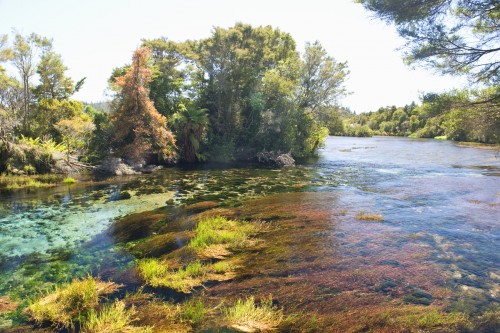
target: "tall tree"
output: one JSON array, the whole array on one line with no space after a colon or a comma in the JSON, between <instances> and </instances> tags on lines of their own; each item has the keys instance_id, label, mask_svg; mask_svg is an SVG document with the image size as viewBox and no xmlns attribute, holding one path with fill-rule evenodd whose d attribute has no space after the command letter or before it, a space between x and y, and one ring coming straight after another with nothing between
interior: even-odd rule
<instances>
[{"instance_id":1,"label":"tall tree","mask_svg":"<svg viewBox=\"0 0 500 333\"><path fill-rule=\"evenodd\" d=\"M317 41L313 43L306 43L305 49L299 75L300 85L298 97L300 106L304 108L309 108L314 111L321 106L330 106L336 103L337 99L346 93L343 84L349 73L346 62L337 62L331 57L327 53L320 43Z\"/></svg>"},{"instance_id":2,"label":"tall tree","mask_svg":"<svg viewBox=\"0 0 500 333\"><path fill-rule=\"evenodd\" d=\"M68 68L63 64L62 59L60 55L51 50L46 50L41 56L41 58L36 68L36 73L39 74L39 78L40 84L33 90L38 99L50 98L59 100L68 99L73 94L75 87L73 80L65 75Z\"/></svg>"},{"instance_id":3,"label":"tall tree","mask_svg":"<svg viewBox=\"0 0 500 333\"><path fill-rule=\"evenodd\" d=\"M399 34L407 40L407 48L406 59L411 63L424 63L444 73L455 74L467 74L472 80L490 84L500 84L500 1L496 0L363 0L355 0L380 18L396 25Z\"/></svg>"},{"instance_id":4,"label":"tall tree","mask_svg":"<svg viewBox=\"0 0 500 333\"><path fill-rule=\"evenodd\" d=\"M120 90L117 96L117 108L112 115L112 119L115 130L113 138L113 144L118 155L134 162L143 162L147 155L153 153L166 160L174 156L175 140L172 133L166 129L167 121L166 117L159 114L149 96L149 84L151 80L151 71L149 63L150 50L146 48L140 48L134 52L132 63L124 75L116 78L116 84Z\"/></svg>"},{"instance_id":5,"label":"tall tree","mask_svg":"<svg viewBox=\"0 0 500 333\"><path fill-rule=\"evenodd\" d=\"M24 133L28 133L30 128L29 120L31 108L31 91L30 82L36 71L36 53L41 49L50 49L52 44L50 40L33 33L26 37L16 33L12 51L12 63L17 69L20 75L23 94L22 117L22 127Z\"/></svg>"},{"instance_id":6,"label":"tall tree","mask_svg":"<svg viewBox=\"0 0 500 333\"><path fill-rule=\"evenodd\" d=\"M177 128L177 137L181 144L180 148L181 152L181 158L184 162L191 163L204 160L204 156L200 153L200 149L203 138L208 122L208 118L207 109L201 109L191 105L185 106L181 104L178 112L174 114L173 122L175 127Z\"/></svg>"}]
</instances>

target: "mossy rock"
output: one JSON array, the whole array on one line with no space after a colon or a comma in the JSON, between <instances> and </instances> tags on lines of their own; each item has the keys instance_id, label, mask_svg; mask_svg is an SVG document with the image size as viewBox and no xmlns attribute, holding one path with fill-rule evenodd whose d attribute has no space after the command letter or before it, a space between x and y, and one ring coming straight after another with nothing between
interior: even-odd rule
<instances>
[{"instance_id":1,"label":"mossy rock","mask_svg":"<svg viewBox=\"0 0 500 333\"><path fill-rule=\"evenodd\" d=\"M160 256L178 249L186 245L189 241L192 236L192 232L187 231L183 232L175 233L170 233L158 235L153 236L135 245L131 248L131 252L137 257L158 257Z\"/></svg>"}]
</instances>

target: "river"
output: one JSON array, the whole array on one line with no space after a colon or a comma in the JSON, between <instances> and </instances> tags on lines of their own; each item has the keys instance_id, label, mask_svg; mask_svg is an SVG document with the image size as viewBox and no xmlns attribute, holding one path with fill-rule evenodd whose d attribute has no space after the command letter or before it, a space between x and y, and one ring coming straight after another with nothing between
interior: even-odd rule
<instances>
[{"instance_id":1,"label":"river","mask_svg":"<svg viewBox=\"0 0 500 333\"><path fill-rule=\"evenodd\" d=\"M280 208L302 217L301 223L311 224L311 232L305 236L297 232L293 251L309 252L309 256L289 255L276 267L256 262L260 267L247 267L261 272L253 279L278 277L297 277L285 293L292 301L298 293L307 288L299 276L314 282L326 292L311 291L317 303L301 306L306 312L323 306L321 302L333 296L341 306L356 291L364 295L378 290L380 297L398 297L416 288L425 289L439 302L446 300L459 311L474 312L497 304L500 293L500 156L498 151L464 147L446 141L385 137L361 138L329 137L318 158L303 165L284 169L262 169L251 167L217 168L205 167L194 169L168 168L153 174L123 177L45 189L0 193L0 296L8 295L13 299L23 299L39 290L75 277L112 271L119 272L134 266L134 258L106 232L114 219L127 214L161 208L167 211L173 207L205 201L215 201L226 207L242 207L248 215L274 210L280 220ZM378 222L365 221L363 215L375 215ZM119 200L122 191L128 191L132 198ZM220 293L230 293L223 285L214 288ZM362 307L354 301L352 307ZM280 298L279 290L272 290Z\"/></svg>"}]
</instances>

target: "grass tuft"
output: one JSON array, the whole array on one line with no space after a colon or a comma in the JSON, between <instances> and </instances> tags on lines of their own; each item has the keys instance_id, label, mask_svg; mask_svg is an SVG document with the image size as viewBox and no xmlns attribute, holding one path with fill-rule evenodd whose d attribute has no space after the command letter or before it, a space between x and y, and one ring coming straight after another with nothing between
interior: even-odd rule
<instances>
[{"instance_id":1,"label":"grass tuft","mask_svg":"<svg viewBox=\"0 0 500 333\"><path fill-rule=\"evenodd\" d=\"M63 179L63 183L68 184L72 184L78 182L77 180L71 177L67 177Z\"/></svg>"},{"instance_id":2,"label":"grass tuft","mask_svg":"<svg viewBox=\"0 0 500 333\"><path fill-rule=\"evenodd\" d=\"M82 326L82 332L89 333L117 333L121 332L134 333L152 333L153 331L152 327L135 327L130 325L133 321L133 317L136 313L133 307L127 310L123 301L116 301L115 303L105 306L99 313L94 310L90 311L85 322Z\"/></svg>"},{"instance_id":3,"label":"grass tuft","mask_svg":"<svg viewBox=\"0 0 500 333\"><path fill-rule=\"evenodd\" d=\"M256 304L253 296L244 300L238 299L233 307L227 308L225 310L225 314L232 327L245 332L268 331L276 329L284 320L283 310L273 306L271 296L266 299L263 299L260 305Z\"/></svg>"},{"instance_id":4,"label":"grass tuft","mask_svg":"<svg viewBox=\"0 0 500 333\"><path fill-rule=\"evenodd\" d=\"M161 287L170 288L183 293L190 293L195 287L200 286L205 282L205 277L208 270L208 266L204 265L198 260L188 264L186 267L175 270L168 270L168 265L161 262L156 259L145 259L138 262L138 269L145 282L153 287Z\"/></svg>"},{"instance_id":5,"label":"grass tuft","mask_svg":"<svg viewBox=\"0 0 500 333\"><path fill-rule=\"evenodd\" d=\"M28 306L28 312L32 319L38 323L49 322L62 327L74 327L74 321L81 317L85 316L98 305L99 297L104 294L109 294L117 290L119 286L111 282L103 282L95 279L90 276L83 279L74 279L71 283L56 287L54 291L46 294Z\"/></svg>"},{"instance_id":6,"label":"grass tuft","mask_svg":"<svg viewBox=\"0 0 500 333\"><path fill-rule=\"evenodd\" d=\"M190 241L189 246L198 250L202 250L214 245L224 245L230 248L240 248L244 246L251 233L255 232L255 227L251 224L244 224L238 221L228 219L222 216L206 217L199 221L195 230L196 234Z\"/></svg>"},{"instance_id":7,"label":"grass tuft","mask_svg":"<svg viewBox=\"0 0 500 333\"><path fill-rule=\"evenodd\" d=\"M180 314L181 320L190 322L192 326L196 326L200 325L203 321L205 317L205 307L202 298L191 298L186 301L179 310Z\"/></svg>"},{"instance_id":8,"label":"grass tuft","mask_svg":"<svg viewBox=\"0 0 500 333\"><path fill-rule=\"evenodd\" d=\"M360 211L357 215L357 219L361 221L380 222L384 220L384 216L381 214L375 214L365 213L364 211Z\"/></svg>"}]
</instances>

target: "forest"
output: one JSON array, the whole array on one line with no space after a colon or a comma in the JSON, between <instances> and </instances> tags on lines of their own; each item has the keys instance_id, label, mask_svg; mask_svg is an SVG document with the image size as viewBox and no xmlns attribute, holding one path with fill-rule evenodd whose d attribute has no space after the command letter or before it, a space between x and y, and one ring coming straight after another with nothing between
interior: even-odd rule
<instances>
[{"instance_id":1,"label":"forest","mask_svg":"<svg viewBox=\"0 0 500 333\"><path fill-rule=\"evenodd\" d=\"M85 78L75 82L65 74L67 70L60 55L54 51L52 40L35 34L27 36L16 34L10 43L7 34L2 37L2 60L17 69L18 77L11 77L2 67L0 79L0 172L16 174L35 174L53 171L67 172L103 163L110 156L121 159L129 165L192 163L207 161L217 162L250 161L260 152L274 152L287 153L297 159L308 157L314 153L328 134L327 123L336 116L337 100L346 93L344 83L349 73L347 62L339 62L329 55L319 42L306 43L304 54L299 54L294 40L289 34L269 26L256 28L239 22L232 28L214 28L211 37L196 41L174 42L164 38L143 41L141 47L134 52L131 63L115 68L110 76L109 85L115 95L106 111L70 97L84 85Z\"/></svg>"},{"instance_id":2,"label":"forest","mask_svg":"<svg viewBox=\"0 0 500 333\"><path fill-rule=\"evenodd\" d=\"M292 35L270 26L253 27L241 22L230 28L214 27L209 38L176 42L164 37L142 41L141 47L134 52L131 63L117 66L110 74L109 86L114 95L112 101L94 104L73 100L72 96L85 84L85 78L75 81L67 76L62 57L54 51L52 39L34 34L0 35L0 61L15 69L18 75L10 76L5 67L0 67L0 172L10 174L70 173L99 165L112 165L118 161L137 170L145 165L211 162L251 162L266 154L286 154L291 159L301 160L315 154L328 135L366 136L387 135L433 138L500 144L500 102L497 20L497 8L493 1L457 2L457 11L451 11L450 3L445 1L429 2L414 8L411 4L402 6L400 1L379 1L359 0L361 4L379 18L396 26L398 32L406 41L404 57L408 64L429 67L442 74L468 77L471 88L440 93L425 92L418 105L414 101L403 107L385 106L368 113L356 114L341 104L341 98L349 93L344 86L349 74L347 61L341 62L328 54L319 41L306 43L301 55Z\"/></svg>"}]
</instances>

